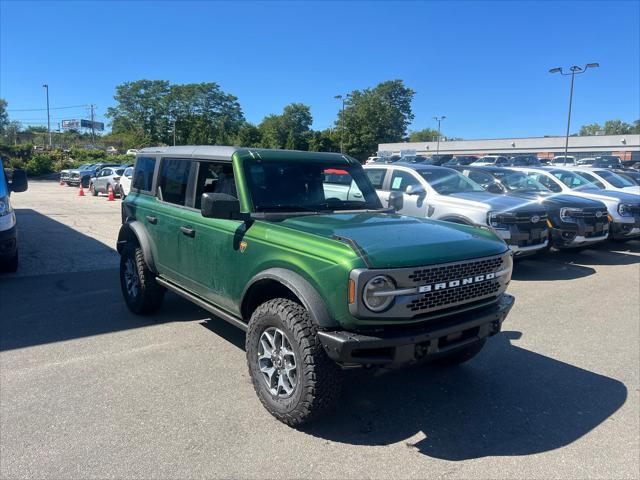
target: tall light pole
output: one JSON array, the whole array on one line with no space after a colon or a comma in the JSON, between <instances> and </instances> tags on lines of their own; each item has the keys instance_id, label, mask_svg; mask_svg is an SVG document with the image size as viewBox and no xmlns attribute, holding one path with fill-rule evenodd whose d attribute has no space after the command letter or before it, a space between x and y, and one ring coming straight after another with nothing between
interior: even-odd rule
<instances>
[{"instance_id":1,"label":"tall light pole","mask_svg":"<svg viewBox=\"0 0 640 480\"><path fill-rule=\"evenodd\" d=\"M569 104L567 124L564 154L564 165L567 161L568 145L570 128L572 107L572 101L575 75L584 73L587 69L599 67L599 63L590 63L582 67L576 65L569 67L569 72L564 72L562 67L556 67L549 70L549 73L559 73L566 76L571 75Z\"/></svg>"},{"instance_id":2,"label":"tall light pole","mask_svg":"<svg viewBox=\"0 0 640 480\"><path fill-rule=\"evenodd\" d=\"M42 84L43 88L45 88L46 92L47 117L47 122L48 140L49 146L51 149L52 145L52 138L50 122L50 117L49 96L49 89L48 84Z\"/></svg>"},{"instance_id":3,"label":"tall light pole","mask_svg":"<svg viewBox=\"0 0 640 480\"><path fill-rule=\"evenodd\" d=\"M439 153L439 147L441 132L441 121L447 118L443 115L441 116L434 116L433 119L437 121L438 125L437 150L436 153L437 156Z\"/></svg>"},{"instance_id":4,"label":"tall light pole","mask_svg":"<svg viewBox=\"0 0 640 480\"><path fill-rule=\"evenodd\" d=\"M345 95L335 95L334 98L342 101L341 114L341 124L340 131L341 129L340 138L340 153L344 153L344 116L345 100L349 97L349 93Z\"/></svg>"}]
</instances>

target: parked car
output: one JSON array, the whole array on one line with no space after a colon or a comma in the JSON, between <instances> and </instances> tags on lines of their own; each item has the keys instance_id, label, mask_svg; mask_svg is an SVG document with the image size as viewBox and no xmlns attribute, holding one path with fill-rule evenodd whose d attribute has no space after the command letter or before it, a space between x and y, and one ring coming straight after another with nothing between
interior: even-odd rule
<instances>
[{"instance_id":1,"label":"parked car","mask_svg":"<svg viewBox=\"0 0 640 480\"><path fill-rule=\"evenodd\" d=\"M119 194L121 199L123 199L129 194L131 186L131 182L134 168L133 166L129 166L124 169L124 171L119 181Z\"/></svg>"},{"instance_id":2,"label":"parked car","mask_svg":"<svg viewBox=\"0 0 640 480\"><path fill-rule=\"evenodd\" d=\"M488 226L502 238L516 255L532 254L547 247L548 237L547 215L544 206L520 199L506 196L498 196L486 191L480 186L457 171L450 168L415 164L398 163L393 165L371 165L364 167L367 174L374 185L383 204L396 207L399 212L406 215L477 226Z\"/></svg>"},{"instance_id":3,"label":"parked car","mask_svg":"<svg viewBox=\"0 0 640 480\"><path fill-rule=\"evenodd\" d=\"M610 169L606 168L593 168L576 166L578 167L568 167L568 169L574 171L580 175L593 183L600 188L607 190L621 191L633 194L640 195L640 187L633 181L623 177L614 172Z\"/></svg>"},{"instance_id":4,"label":"parked car","mask_svg":"<svg viewBox=\"0 0 640 480\"><path fill-rule=\"evenodd\" d=\"M381 157L375 156L372 156L368 157L365 163L365 164L374 163L378 161Z\"/></svg>"},{"instance_id":5,"label":"parked car","mask_svg":"<svg viewBox=\"0 0 640 480\"><path fill-rule=\"evenodd\" d=\"M548 188L555 193L566 193L603 202L607 207L610 222L609 237L614 240L623 240L640 237L640 200L638 195L618 191L606 190L601 189L575 171L554 167L544 167L532 168L514 167L515 170L524 172Z\"/></svg>"},{"instance_id":6,"label":"parked car","mask_svg":"<svg viewBox=\"0 0 640 480\"><path fill-rule=\"evenodd\" d=\"M442 164L442 166L463 165L469 165L479 160L479 157L470 155L463 155L459 156L455 156L450 160Z\"/></svg>"},{"instance_id":7,"label":"parked car","mask_svg":"<svg viewBox=\"0 0 640 480\"><path fill-rule=\"evenodd\" d=\"M575 163L576 166L591 166L596 162L596 158L594 157L585 157L587 158L582 158L577 160Z\"/></svg>"},{"instance_id":8,"label":"parked car","mask_svg":"<svg viewBox=\"0 0 640 480\"><path fill-rule=\"evenodd\" d=\"M552 165L571 165L575 164L575 157L573 156L566 156L566 158L563 154L563 156L555 156L551 162Z\"/></svg>"},{"instance_id":9,"label":"parked car","mask_svg":"<svg viewBox=\"0 0 640 480\"><path fill-rule=\"evenodd\" d=\"M129 149L126 151L126 155L130 155L134 156L140 151L137 149Z\"/></svg>"},{"instance_id":10,"label":"parked car","mask_svg":"<svg viewBox=\"0 0 640 480\"><path fill-rule=\"evenodd\" d=\"M106 148L106 153L112 155L118 154L118 149L113 146L110 146Z\"/></svg>"},{"instance_id":11,"label":"parked car","mask_svg":"<svg viewBox=\"0 0 640 480\"><path fill-rule=\"evenodd\" d=\"M542 161L535 155L519 155L510 158L509 163L510 166L540 166Z\"/></svg>"},{"instance_id":12,"label":"parked car","mask_svg":"<svg viewBox=\"0 0 640 480\"><path fill-rule=\"evenodd\" d=\"M91 178L97 175L103 168L108 167L119 166L119 164L109 163L98 163L94 164L87 164L84 166L74 170L70 170L69 174L70 174L69 182L66 183L71 186L79 186L81 183L83 188L87 188L90 186Z\"/></svg>"},{"instance_id":13,"label":"parked car","mask_svg":"<svg viewBox=\"0 0 640 480\"><path fill-rule=\"evenodd\" d=\"M121 191L119 182L124 172L125 168L124 166L109 166L101 169L96 176L92 177L90 181L89 188L92 195L96 196L100 193L108 193L110 186L115 196L116 195L120 195Z\"/></svg>"},{"instance_id":14,"label":"parked car","mask_svg":"<svg viewBox=\"0 0 640 480\"><path fill-rule=\"evenodd\" d=\"M472 165L465 167L454 167L460 172L490 192L507 195L524 199L534 203L542 203L547 212L550 232L550 244L558 248L568 248L583 247L598 243L608 239L609 224L606 205L599 201L568 194L556 194L535 180L524 173L505 168L493 167L477 167Z\"/></svg>"},{"instance_id":15,"label":"parked car","mask_svg":"<svg viewBox=\"0 0 640 480\"><path fill-rule=\"evenodd\" d=\"M603 155L601 156L597 156L593 165L594 167L615 168L622 168L623 166L620 157L612 155Z\"/></svg>"},{"instance_id":16,"label":"parked car","mask_svg":"<svg viewBox=\"0 0 640 480\"><path fill-rule=\"evenodd\" d=\"M471 164L471 165L486 166L490 165L499 166L505 166L510 163L509 159L505 156L498 156L492 155L490 156L486 156L482 157Z\"/></svg>"},{"instance_id":17,"label":"parked car","mask_svg":"<svg viewBox=\"0 0 640 480\"><path fill-rule=\"evenodd\" d=\"M490 230L397 215L382 206L359 161L341 154L206 146L145 148L137 155L131 193L123 203L123 221L116 247L121 256L120 275L123 297L131 312L148 315L160 308L166 290L172 291L246 332L245 345L249 374L256 392L264 407L276 418L292 427L304 423L335 403L339 395L343 367L370 366L398 367L429 359L442 364L460 364L480 352L488 337L498 332L514 301L505 291L511 277L512 257L505 244ZM346 175L351 177L340 194L325 191L327 175ZM342 195L350 191L362 195L351 200Z\"/></svg>"},{"instance_id":18,"label":"parked car","mask_svg":"<svg viewBox=\"0 0 640 480\"><path fill-rule=\"evenodd\" d=\"M28 184L25 170L19 169L9 170L5 170L2 158L0 158L0 272L15 272L18 268L19 259L18 250L18 240L16 216L11 205L10 196L12 192L23 192L27 190Z\"/></svg>"},{"instance_id":19,"label":"parked car","mask_svg":"<svg viewBox=\"0 0 640 480\"><path fill-rule=\"evenodd\" d=\"M447 154L436 154L429 157L429 162L424 162L426 163L438 166L442 165L452 160L453 159L453 155Z\"/></svg>"}]
</instances>

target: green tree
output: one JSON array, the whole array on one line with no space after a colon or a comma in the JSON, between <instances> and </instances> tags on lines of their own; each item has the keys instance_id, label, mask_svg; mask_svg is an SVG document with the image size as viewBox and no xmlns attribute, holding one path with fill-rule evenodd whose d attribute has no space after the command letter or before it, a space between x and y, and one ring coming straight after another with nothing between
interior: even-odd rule
<instances>
[{"instance_id":1,"label":"green tree","mask_svg":"<svg viewBox=\"0 0 640 480\"><path fill-rule=\"evenodd\" d=\"M294 103L285 107L281 115L270 115L264 118L258 127L261 137L261 143L264 148L308 150L308 136L312 122L312 118L309 107L300 103Z\"/></svg>"},{"instance_id":2,"label":"green tree","mask_svg":"<svg viewBox=\"0 0 640 480\"><path fill-rule=\"evenodd\" d=\"M640 120L636 120L635 122L634 120L633 128L631 133L638 134L640 134Z\"/></svg>"},{"instance_id":3,"label":"green tree","mask_svg":"<svg viewBox=\"0 0 640 480\"><path fill-rule=\"evenodd\" d=\"M405 86L401 80L393 80L381 83L374 88L351 92L346 98L344 110L340 112L335 124L337 131L344 134L344 140L345 152L357 158L362 160L377 150L378 143L400 142L405 136L408 126L413 118L411 103L415 92Z\"/></svg>"},{"instance_id":4,"label":"green tree","mask_svg":"<svg viewBox=\"0 0 640 480\"><path fill-rule=\"evenodd\" d=\"M320 131L309 131L307 135L307 143L309 151L326 152L340 152L340 140L334 128Z\"/></svg>"},{"instance_id":5,"label":"green tree","mask_svg":"<svg viewBox=\"0 0 640 480\"><path fill-rule=\"evenodd\" d=\"M616 119L606 121L604 125L604 131L606 135L621 135L628 134L632 133L633 127L631 124Z\"/></svg>"},{"instance_id":6,"label":"green tree","mask_svg":"<svg viewBox=\"0 0 640 480\"><path fill-rule=\"evenodd\" d=\"M177 144L230 144L244 122L244 117L237 98L222 91L216 82L174 85L162 80L139 80L132 82L126 82L116 87L115 98L117 105L108 109L107 115L112 121L112 131L115 135L136 132L134 136L144 143L159 144L173 144L174 129Z\"/></svg>"},{"instance_id":7,"label":"green tree","mask_svg":"<svg viewBox=\"0 0 640 480\"><path fill-rule=\"evenodd\" d=\"M7 105L8 105L7 101L1 98L0 99L0 134L1 134L5 133L5 129L9 123L9 119L7 111Z\"/></svg>"},{"instance_id":8,"label":"green tree","mask_svg":"<svg viewBox=\"0 0 640 480\"><path fill-rule=\"evenodd\" d=\"M438 131L430 128L425 128L425 129L409 132L409 142L428 142L437 140Z\"/></svg>"},{"instance_id":9,"label":"green tree","mask_svg":"<svg viewBox=\"0 0 640 480\"><path fill-rule=\"evenodd\" d=\"M247 122L241 126L237 134L233 143L236 145L244 147L260 147L261 145L262 139L259 128L252 124Z\"/></svg>"},{"instance_id":10,"label":"green tree","mask_svg":"<svg viewBox=\"0 0 640 480\"><path fill-rule=\"evenodd\" d=\"M579 133L580 136L591 136L595 135L599 132L602 131L602 126L597 123L592 123L594 124L590 124L584 125L580 128Z\"/></svg>"}]
</instances>

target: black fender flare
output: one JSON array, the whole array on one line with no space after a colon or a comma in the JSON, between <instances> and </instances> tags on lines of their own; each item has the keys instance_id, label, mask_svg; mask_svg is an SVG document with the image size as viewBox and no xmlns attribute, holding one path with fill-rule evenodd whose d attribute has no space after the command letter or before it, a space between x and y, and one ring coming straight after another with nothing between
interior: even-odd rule
<instances>
[{"instance_id":1,"label":"black fender flare","mask_svg":"<svg viewBox=\"0 0 640 480\"><path fill-rule=\"evenodd\" d=\"M263 280L273 280L278 282L293 292L307 310L313 323L321 329L328 329L339 327L338 323L329 313L324 300L313 286L305 279L300 275L290 270L283 268L270 268L255 275L246 285L242 293L240 305L243 311L247 296L252 286Z\"/></svg>"},{"instance_id":2,"label":"black fender flare","mask_svg":"<svg viewBox=\"0 0 640 480\"><path fill-rule=\"evenodd\" d=\"M120 255L126 245L134 239L142 249L145 261L149 269L155 273L157 273L156 267L152 252L151 241L142 223L134 220L123 223L119 231L117 243L117 250Z\"/></svg>"}]
</instances>

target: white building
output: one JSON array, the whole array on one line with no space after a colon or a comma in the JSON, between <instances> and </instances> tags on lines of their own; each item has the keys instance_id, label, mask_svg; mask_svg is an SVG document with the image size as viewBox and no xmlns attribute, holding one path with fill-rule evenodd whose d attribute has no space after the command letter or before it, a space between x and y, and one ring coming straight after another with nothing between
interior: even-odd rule
<instances>
[{"instance_id":1,"label":"white building","mask_svg":"<svg viewBox=\"0 0 640 480\"><path fill-rule=\"evenodd\" d=\"M548 136L544 137L443 141L438 146L436 141L428 142L384 143L378 146L378 151L387 151L397 155L402 150L415 150L418 154L427 155L434 155L437 151L441 154L466 155L478 155L501 154L509 156L528 154L535 154L540 158L548 158L564 154L565 142L565 136ZM623 135L575 136L569 136L568 155L580 158L602 155L617 155L624 161L640 161L640 134Z\"/></svg>"}]
</instances>

